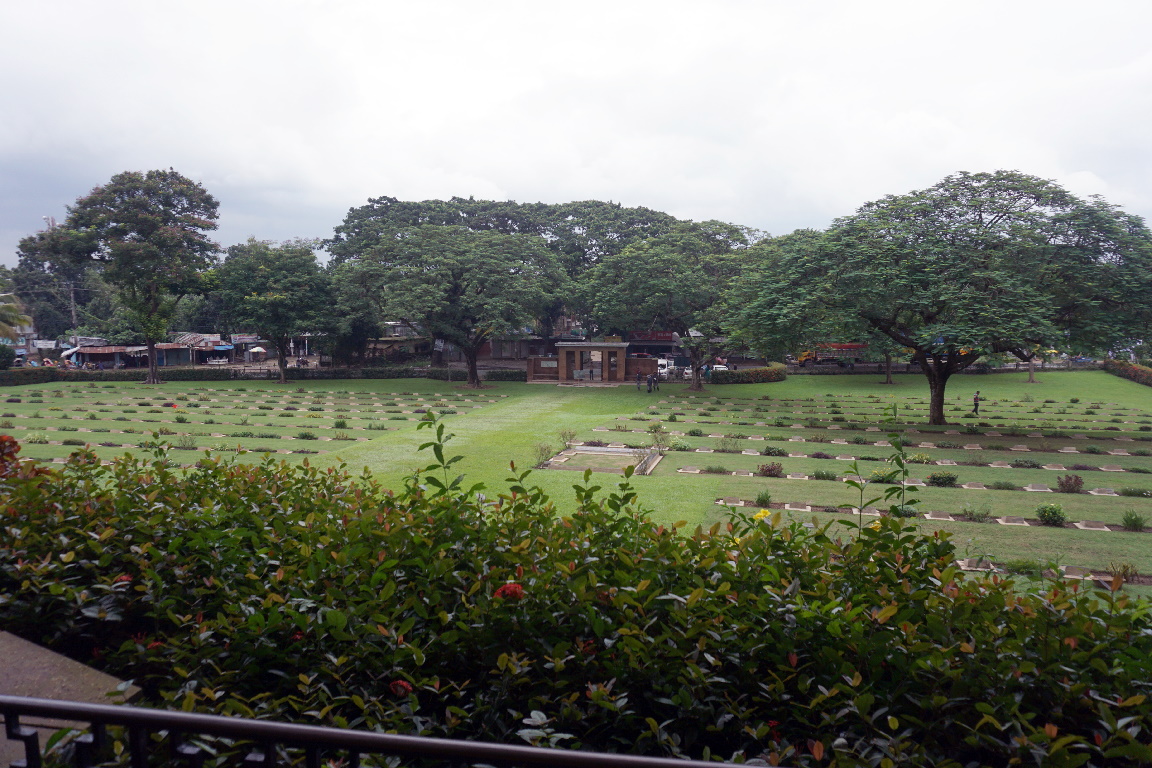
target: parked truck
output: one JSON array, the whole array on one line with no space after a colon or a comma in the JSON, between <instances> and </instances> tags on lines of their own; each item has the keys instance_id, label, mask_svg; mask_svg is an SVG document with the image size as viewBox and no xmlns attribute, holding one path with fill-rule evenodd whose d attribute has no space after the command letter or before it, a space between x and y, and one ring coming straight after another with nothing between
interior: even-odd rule
<instances>
[{"instance_id":1,"label":"parked truck","mask_svg":"<svg viewBox=\"0 0 1152 768\"><path fill-rule=\"evenodd\" d=\"M843 368L851 363L862 362L862 358L868 346L866 343L825 343L816 345L813 349L802 352L797 358L797 364L801 367L811 364L836 364Z\"/></svg>"}]
</instances>

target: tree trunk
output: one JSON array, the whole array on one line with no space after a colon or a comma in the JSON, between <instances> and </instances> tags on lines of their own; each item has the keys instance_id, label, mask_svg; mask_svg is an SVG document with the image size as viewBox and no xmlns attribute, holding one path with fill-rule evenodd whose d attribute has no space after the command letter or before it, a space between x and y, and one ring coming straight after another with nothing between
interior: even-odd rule
<instances>
[{"instance_id":1,"label":"tree trunk","mask_svg":"<svg viewBox=\"0 0 1152 768\"><path fill-rule=\"evenodd\" d=\"M277 357L277 362L279 373L279 383L287 383L286 373L288 352L288 344L286 340L282 339L276 339Z\"/></svg>"},{"instance_id":2,"label":"tree trunk","mask_svg":"<svg viewBox=\"0 0 1152 768\"><path fill-rule=\"evenodd\" d=\"M467 381L466 386L469 388L481 388L481 383L478 371L477 364L478 349L476 347L468 346L463 348L464 353L467 365Z\"/></svg>"},{"instance_id":3,"label":"tree trunk","mask_svg":"<svg viewBox=\"0 0 1152 768\"><path fill-rule=\"evenodd\" d=\"M148 372L145 383L147 385L154 385L162 383L159 378L155 344L154 340L147 338L146 343L148 355Z\"/></svg>"},{"instance_id":4,"label":"tree trunk","mask_svg":"<svg viewBox=\"0 0 1152 768\"><path fill-rule=\"evenodd\" d=\"M884 352L884 362L886 379L884 383L889 385L894 384L892 373L892 358L890 352Z\"/></svg>"},{"instance_id":5,"label":"tree trunk","mask_svg":"<svg viewBox=\"0 0 1152 768\"><path fill-rule=\"evenodd\" d=\"M1037 383L1035 376L1035 356L1028 358L1028 378L1026 383L1032 384Z\"/></svg>"},{"instance_id":6,"label":"tree trunk","mask_svg":"<svg viewBox=\"0 0 1152 768\"><path fill-rule=\"evenodd\" d=\"M951 374L951 370L942 370L926 359L920 360L923 369L928 379L930 392L930 401L929 424L934 425L943 425L947 424L944 414L945 390L947 381Z\"/></svg>"},{"instance_id":7,"label":"tree trunk","mask_svg":"<svg viewBox=\"0 0 1152 768\"><path fill-rule=\"evenodd\" d=\"M690 364L692 372L692 378L691 383L688 388L689 391L703 391L703 383L701 371L703 360L703 355L698 351L689 349Z\"/></svg>"}]
</instances>

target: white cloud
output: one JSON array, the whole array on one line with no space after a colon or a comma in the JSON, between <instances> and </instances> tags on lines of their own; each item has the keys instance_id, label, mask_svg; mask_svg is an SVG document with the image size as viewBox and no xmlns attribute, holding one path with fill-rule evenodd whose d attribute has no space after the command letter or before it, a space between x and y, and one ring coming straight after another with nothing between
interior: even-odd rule
<instances>
[{"instance_id":1,"label":"white cloud","mask_svg":"<svg viewBox=\"0 0 1152 768\"><path fill-rule=\"evenodd\" d=\"M1114 0L1087 6L1066 0L943 4L895 0L800 3L779 1L534 3L250 1L169 2L60 0L48 5L8 4L0 9L0 85L6 101L0 120L0 259L10 263L15 241L77 197L121 170L171 166L200 181L222 201L220 241L328 235L350 207L382 194L411 200L455 195L552 202L593 198L663 209L682 217L729 220L779 233L806 226L821 227L870 199L928 186L951 172L1012 168L1058 180L1080 194L1098 193L1140 215L1152 212L1148 151L1142 133L1152 110L1152 55L1144 34L1152 6Z\"/></svg>"}]
</instances>

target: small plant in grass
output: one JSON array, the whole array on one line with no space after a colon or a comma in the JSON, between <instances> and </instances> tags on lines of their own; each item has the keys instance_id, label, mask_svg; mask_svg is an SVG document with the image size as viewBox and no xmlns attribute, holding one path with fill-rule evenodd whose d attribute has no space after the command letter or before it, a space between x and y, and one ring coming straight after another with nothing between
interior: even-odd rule
<instances>
[{"instance_id":1,"label":"small plant in grass","mask_svg":"<svg viewBox=\"0 0 1152 768\"><path fill-rule=\"evenodd\" d=\"M757 472L758 476L779 478L783 477L784 473L782 464L778 462L773 462L771 463L759 465Z\"/></svg>"},{"instance_id":2,"label":"small plant in grass","mask_svg":"<svg viewBox=\"0 0 1152 768\"><path fill-rule=\"evenodd\" d=\"M1021 458L1013 461L1010 465L1012 468L1023 469L1039 469L1042 465L1034 460Z\"/></svg>"},{"instance_id":3,"label":"small plant in grass","mask_svg":"<svg viewBox=\"0 0 1152 768\"><path fill-rule=\"evenodd\" d=\"M1122 561L1120 562L1110 562L1107 571L1114 579L1118 578L1123 582L1131 582L1139 573L1138 567L1131 563Z\"/></svg>"},{"instance_id":4,"label":"small plant in grass","mask_svg":"<svg viewBox=\"0 0 1152 768\"><path fill-rule=\"evenodd\" d=\"M915 454L911 454L907 459L907 463L920 464L932 464L934 461L929 454L923 453L917 453Z\"/></svg>"},{"instance_id":5,"label":"small plant in grass","mask_svg":"<svg viewBox=\"0 0 1152 768\"><path fill-rule=\"evenodd\" d=\"M817 459L834 459L835 457L825 452L818 452L820 451L810 454L810 458Z\"/></svg>"},{"instance_id":6,"label":"small plant in grass","mask_svg":"<svg viewBox=\"0 0 1152 768\"><path fill-rule=\"evenodd\" d=\"M1037 507L1035 513L1040 522L1045 526L1062 527L1067 523L1067 517L1060 504L1048 503Z\"/></svg>"},{"instance_id":7,"label":"small plant in grass","mask_svg":"<svg viewBox=\"0 0 1152 768\"><path fill-rule=\"evenodd\" d=\"M985 502L983 503L967 502L961 508L961 512L969 521L979 523L987 523L991 518L992 514L991 505Z\"/></svg>"},{"instance_id":8,"label":"small plant in grass","mask_svg":"<svg viewBox=\"0 0 1152 768\"><path fill-rule=\"evenodd\" d=\"M0 422L0 429L13 429L14 425L12 421L6 419Z\"/></svg>"},{"instance_id":9,"label":"small plant in grass","mask_svg":"<svg viewBox=\"0 0 1152 768\"><path fill-rule=\"evenodd\" d=\"M1130 487L1125 487L1117 490L1117 493L1121 496L1139 498L1152 498L1152 490Z\"/></svg>"},{"instance_id":10,"label":"small plant in grass","mask_svg":"<svg viewBox=\"0 0 1152 768\"><path fill-rule=\"evenodd\" d=\"M1083 479L1080 475L1067 474L1058 478L1057 485L1057 491L1061 493L1074 494L1078 494L1082 492L1084 483Z\"/></svg>"},{"instance_id":11,"label":"small plant in grass","mask_svg":"<svg viewBox=\"0 0 1152 768\"><path fill-rule=\"evenodd\" d=\"M342 431L337 431L333 436L332 440L341 441L350 441L355 439L350 435L346 432Z\"/></svg>"},{"instance_id":12,"label":"small plant in grass","mask_svg":"<svg viewBox=\"0 0 1152 768\"><path fill-rule=\"evenodd\" d=\"M765 509L769 509L771 504L772 496L768 491L761 491L757 496L755 500L755 505Z\"/></svg>"},{"instance_id":13,"label":"small plant in grass","mask_svg":"<svg viewBox=\"0 0 1152 768\"><path fill-rule=\"evenodd\" d=\"M333 428L338 429L347 429L348 425L347 421L343 419L336 419L333 424Z\"/></svg>"},{"instance_id":14,"label":"small plant in grass","mask_svg":"<svg viewBox=\"0 0 1152 768\"><path fill-rule=\"evenodd\" d=\"M1098 446L1092 445L1088 445L1083 448L1082 451L1084 453L1096 455L1100 455L1106 453L1106 451Z\"/></svg>"},{"instance_id":15,"label":"small plant in grass","mask_svg":"<svg viewBox=\"0 0 1152 768\"><path fill-rule=\"evenodd\" d=\"M61 444L65 446L82 446L86 444L86 441L80 439L72 438L61 440Z\"/></svg>"},{"instance_id":16,"label":"small plant in grass","mask_svg":"<svg viewBox=\"0 0 1152 768\"><path fill-rule=\"evenodd\" d=\"M1122 518L1121 524L1126 531L1140 532L1147 526L1147 517L1138 513L1135 509L1127 509Z\"/></svg>"},{"instance_id":17,"label":"small plant in grass","mask_svg":"<svg viewBox=\"0 0 1152 768\"><path fill-rule=\"evenodd\" d=\"M179 449L188 450L195 449L197 446L194 438L190 435L181 435L173 442L173 447Z\"/></svg>"},{"instance_id":18,"label":"small plant in grass","mask_svg":"<svg viewBox=\"0 0 1152 768\"><path fill-rule=\"evenodd\" d=\"M926 480L927 485L935 487L955 487L957 482L957 476L954 472L941 471L930 473Z\"/></svg>"},{"instance_id":19,"label":"small plant in grass","mask_svg":"<svg viewBox=\"0 0 1152 768\"><path fill-rule=\"evenodd\" d=\"M1009 573L1021 575L1033 578L1038 578L1043 574L1044 567L1038 560L1023 558L1008 560L998 563L1000 568Z\"/></svg>"},{"instance_id":20,"label":"small plant in grass","mask_svg":"<svg viewBox=\"0 0 1152 768\"><path fill-rule=\"evenodd\" d=\"M1014 491L1019 490L1020 487L1010 481L997 481L988 485L987 487L994 490L999 490Z\"/></svg>"},{"instance_id":21,"label":"small plant in grass","mask_svg":"<svg viewBox=\"0 0 1152 768\"><path fill-rule=\"evenodd\" d=\"M899 474L898 470L890 469L875 469L870 474L868 478L869 483L889 485L893 485L899 482L898 476Z\"/></svg>"},{"instance_id":22,"label":"small plant in grass","mask_svg":"<svg viewBox=\"0 0 1152 768\"><path fill-rule=\"evenodd\" d=\"M538 443L534 448L535 461L534 466L537 468L542 468L547 465L556 452L551 445L543 443Z\"/></svg>"},{"instance_id":23,"label":"small plant in grass","mask_svg":"<svg viewBox=\"0 0 1152 768\"><path fill-rule=\"evenodd\" d=\"M837 472L833 470L825 470L821 469L813 472L811 476L812 480L835 481L839 480L839 476Z\"/></svg>"},{"instance_id":24,"label":"small plant in grass","mask_svg":"<svg viewBox=\"0 0 1152 768\"><path fill-rule=\"evenodd\" d=\"M907 504L902 505L898 504L890 507L888 512L892 515L899 518L910 518L918 516L919 513L915 506Z\"/></svg>"},{"instance_id":25,"label":"small plant in grass","mask_svg":"<svg viewBox=\"0 0 1152 768\"><path fill-rule=\"evenodd\" d=\"M183 424L189 421L187 417L182 415L178 415L174 417L174 422Z\"/></svg>"},{"instance_id":26,"label":"small plant in grass","mask_svg":"<svg viewBox=\"0 0 1152 768\"><path fill-rule=\"evenodd\" d=\"M98 420L97 414L93 413L88 413L85 417L86 420Z\"/></svg>"},{"instance_id":27,"label":"small plant in grass","mask_svg":"<svg viewBox=\"0 0 1152 768\"><path fill-rule=\"evenodd\" d=\"M31 444L47 444L49 441L47 434L40 432L32 432L25 435L23 442Z\"/></svg>"},{"instance_id":28,"label":"small plant in grass","mask_svg":"<svg viewBox=\"0 0 1152 768\"><path fill-rule=\"evenodd\" d=\"M296 439L301 440L314 440L318 439L317 435L311 432L307 431L301 431L296 434Z\"/></svg>"},{"instance_id":29,"label":"small plant in grass","mask_svg":"<svg viewBox=\"0 0 1152 768\"><path fill-rule=\"evenodd\" d=\"M730 474L730 470L721 465L709 465L702 468L700 472L708 474Z\"/></svg>"},{"instance_id":30,"label":"small plant in grass","mask_svg":"<svg viewBox=\"0 0 1152 768\"><path fill-rule=\"evenodd\" d=\"M765 456L782 457L789 455L787 449L781 447L768 445L760 453Z\"/></svg>"},{"instance_id":31,"label":"small plant in grass","mask_svg":"<svg viewBox=\"0 0 1152 768\"><path fill-rule=\"evenodd\" d=\"M685 433L689 436L698 437L703 436L703 431L698 428L692 428Z\"/></svg>"}]
</instances>

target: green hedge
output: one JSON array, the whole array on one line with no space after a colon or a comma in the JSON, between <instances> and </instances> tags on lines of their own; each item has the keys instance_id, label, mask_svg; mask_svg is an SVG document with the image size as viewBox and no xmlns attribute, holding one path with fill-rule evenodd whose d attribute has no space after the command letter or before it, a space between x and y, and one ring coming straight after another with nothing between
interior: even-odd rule
<instances>
[{"instance_id":1,"label":"green hedge","mask_svg":"<svg viewBox=\"0 0 1152 768\"><path fill-rule=\"evenodd\" d=\"M1123 361L1109 360L1104 360L1101 367L1105 370L1113 374L1147 386L1152 386L1152 368Z\"/></svg>"},{"instance_id":2,"label":"green hedge","mask_svg":"<svg viewBox=\"0 0 1152 768\"><path fill-rule=\"evenodd\" d=\"M523 382L527 382L527 372L522 370L493 369L483 372L483 379L487 381L502 381Z\"/></svg>"},{"instance_id":3,"label":"green hedge","mask_svg":"<svg viewBox=\"0 0 1152 768\"><path fill-rule=\"evenodd\" d=\"M712 371L710 383L715 384L732 384L777 382L785 380L787 376L785 364L780 363L771 363L765 367L751 368L723 371Z\"/></svg>"},{"instance_id":4,"label":"green hedge","mask_svg":"<svg viewBox=\"0 0 1152 768\"><path fill-rule=\"evenodd\" d=\"M897 518L882 518L858 531L809 529L775 515L736 516L707 530L679 532L649 520L627 484L605 497L578 485L574 511L564 516L522 474L484 500L474 489L444 488L454 460L434 464L396 493L338 470L277 464L239 465L206 457L185 471L168 465L163 456L118 459L106 467L87 451L46 470L13 464L14 442L0 437L0 494L5 500L0 552L0 627L141 684L146 705L406 733L647 754L762 760L790 765L898 765L1115 764L1151 759L1152 625L1147 606L1082 584L1048 580L1040 591L1017 591L1011 578L961 573L947 533L923 535ZM524 728L538 710L544 721Z\"/></svg>"}]
</instances>

